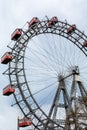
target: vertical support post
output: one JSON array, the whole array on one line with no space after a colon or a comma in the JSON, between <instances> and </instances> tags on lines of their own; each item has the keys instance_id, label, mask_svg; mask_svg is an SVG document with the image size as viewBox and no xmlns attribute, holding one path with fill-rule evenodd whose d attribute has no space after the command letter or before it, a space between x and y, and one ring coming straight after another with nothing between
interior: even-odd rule
<instances>
[{"instance_id":1,"label":"vertical support post","mask_svg":"<svg viewBox=\"0 0 87 130\"><path fill-rule=\"evenodd\" d=\"M19 130L19 117L18 115L17 122L17 130Z\"/></svg>"}]
</instances>

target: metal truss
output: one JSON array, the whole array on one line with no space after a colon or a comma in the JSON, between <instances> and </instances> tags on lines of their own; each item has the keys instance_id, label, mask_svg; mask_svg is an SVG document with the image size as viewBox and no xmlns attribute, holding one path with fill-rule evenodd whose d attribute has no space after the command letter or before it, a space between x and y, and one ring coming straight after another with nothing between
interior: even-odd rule
<instances>
[{"instance_id":1,"label":"metal truss","mask_svg":"<svg viewBox=\"0 0 87 130\"><path fill-rule=\"evenodd\" d=\"M77 72L78 67L75 67L72 71L70 75L68 75L65 77L63 75L59 75L58 79L59 83L58 87L57 88L51 108L48 115L42 110L33 96L33 95L29 87L29 86L25 72L24 64L25 52L28 44L31 39L36 36L43 34L53 34L58 35L65 38L69 41L70 41L74 44L82 51L85 56L87 56L87 51L86 47L83 47L83 42L87 41L87 36L82 32L76 28L71 34L67 34L67 29L72 25L70 25L66 22L59 21L51 27L48 26L48 19L45 20L38 23L37 23L35 27L32 27L23 32L22 36L15 42L8 46L11 50L13 57L13 59L11 63L10 61L8 68L4 73L5 74L9 76L10 84L14 84L15 86L16 92L14 93L15 103L12 105L16 105L17 104L25 116L29 118L31 116L33 120L33 125L35 130L69 130L74 128L76 130L80 128L82 126L86 126L87 124L87 122L82 121L82 116L84 121L85 119L86 121L87 111L87 104L85 99L87 95L87 93L81 81L76 79L76 77L79 77L79 72ZM56 119L56 116L58 108L65 108L66 114L66 120ZM69 97L66 87L65 79L71 76L73 77L72 85L70 95ZM77 98L75 95L73 96L74 92L76 95L76 83L81 93L81 97ZM58 102L60 98L60 93L62 93L64 101L65 102L61 103ZM80 110L80 105L82 104L85 110L81 111Z\"/></svg>"}]
</instances>

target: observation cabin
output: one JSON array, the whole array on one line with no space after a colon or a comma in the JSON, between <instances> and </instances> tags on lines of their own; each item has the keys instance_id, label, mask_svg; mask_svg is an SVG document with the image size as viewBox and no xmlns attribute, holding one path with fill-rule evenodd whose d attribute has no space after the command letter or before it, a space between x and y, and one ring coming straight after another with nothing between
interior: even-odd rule
<instances>
[{"instance_id":1,"label":"observation cabin","mask_svg":"<svg viewBox=\"0 0 87 130\"><path fill-rule=\"evenodd\" d=\"M18 127L25 127L33 125L32 124L32 120L31 119L27 119L25 116L23 119L18 119Z\"/></svg>"},{"instance_id":2,"label":"observation cabin","mask_svg":"<svg viewBox=\"0 0 87 130\"><path fill-rule=\"evenodd\" d=\"M14 93L15 91L16 90L12 87L15 85L7 85L3 90L3 94L4 96L8 96Z\"/></svg>"},{"instance_id":3,"label":"observation cabin","mask_svg":"<svg viewBox=\"0 0 87 130\"><path fill-rule=\"evenodd\" d=\"M12 62L13 57L11 52L6 52L1 58L1 62L2 64L6 64L10 62L11 60Z\"/></svg>"},{"instance_id":4,"label":"observation cabin","mask_svg":"<svg viewBox=\"0 0 87 130\"><path fill-rule=\"evenodd\" d=\"M14 41L18 40L18 39L22 34L22 29L19 28L15 29L15 30L11 35L11 40L15 40Z\"/></svg>"},{"instance_id":5,"label":"observation cabin","mask_svg":"<svg viewBox=\"0 0 87 130\"><path fill-rule=\"evenodd\" d=\"M48 22L48 26L52 26L56 24L58 22L58 18L55 16L51 18Z\"/></svg>"},{"instance_id":6,"label":"observation cabin","mask_svg":"<svg viewBox=\"0 0 87 130\"><path fill-rule=\"evenodd\" d=\"M85 47L87 47L87 41L85 41L82 46Z\"/></svg>"},{"instance_id":7,"label":"observation cabin","mask_svg":"<svg viewBox=\"0 0 87 130\"><path fill-rule=\"evenodd\" d=\"M74 24L70 26L67 30L67 34L71 34L74 30L75 32L76 26L76 25Z\"/></svg>"},{"instance_id":8,"label":"observation cabin","mask_svg":"<svg viewBox=\"0 0 87 130\"><path fill-rule=\"evenodd\" d=\"M39 23L39 19L37 17L33 17L29 23L28 21L28 27L32 27L30 26L34 27L35 25L35 24Z\"/></svg>"}]
</instances>

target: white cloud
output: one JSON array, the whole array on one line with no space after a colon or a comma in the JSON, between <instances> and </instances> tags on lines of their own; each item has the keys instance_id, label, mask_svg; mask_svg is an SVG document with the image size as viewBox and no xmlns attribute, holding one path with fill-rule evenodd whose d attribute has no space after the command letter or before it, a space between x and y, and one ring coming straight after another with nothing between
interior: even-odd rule
<instances>
[{"instance_id":1,"label":"white cloud","mask_svg":"<svg viewBox=\"0 0 87 130\"><path fill-rule=\"evenodd\" d=\"M5 106L3 108L2 114L0 111L0 128L1 130L4 129L9 129L9 128L14 130L17 129L17 121L18 113L14 111L16 111L16 110L11 108L8 106L9 107ZM14 113L15 113L15 114L14 115Z\"/></svg>"},{"instance_id":2,"label":"white cloud","mask_svg":"<svg viewBox=\"0 0 87 130\"><path fill-rule=\"evenodd\" d=\"M25 22L29 20L33 17L36 16L42 19L47 15L50 17L54 15L57 15L60 20L62 20L67 19L71 24L74 23L83 31L83 30L87 32L87 27L86 29L87 23L87 1L85 0L1 0L0 3L0 49L0 57L6 50L6 45L9 43L10 39L10 35L14 30L17 27L22 27L25 23ZM15 130L16 128L16 118L18 113L17 110L12 108L8 105L7 106L6 100L2 100L3 96L0 96L0 130L4 130L4 129L8 130L11 129ZM9 80L0 74L0 84L1 88L0 93L2 93L2 88L6 85L4 82L4 78L5 80ZM0 71L1 74L5 69L5 66L0 65L1 70ZM5 81L7 82L9 81Z\"/></svg>"}]
</instances>

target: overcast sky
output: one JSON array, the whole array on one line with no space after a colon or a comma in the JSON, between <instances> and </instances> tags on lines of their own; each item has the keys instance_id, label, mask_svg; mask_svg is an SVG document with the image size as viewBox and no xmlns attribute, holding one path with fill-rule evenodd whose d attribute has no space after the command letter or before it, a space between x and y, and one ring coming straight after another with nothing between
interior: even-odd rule
<instances>
[{"instance_id":1,"label":"overcast sky","mask_svg":"<svg viewBox=\"0 0 87 130\"><path fill-rule=\"evenodd\" d=\"M40 19L45 19L43 18L47 15L50 19L53 16L57 16L60 20L64 21L65 19L71 24L75 23L80 30L85 32L87 35L87 0L0 0L0 57L2 56L5 51L6 53L7 47L6 47L10 40L10 36L13 31L18 27L22 27L26 22L26 21L30 21L32 17L36 16ZM17 126L16 127L17 121L17 116L20 115L19 110L10 106L11 103L12 105L13 99L11 98L3 97L2 94L2 90L8 83L8 78L2 75L2 72L5 70L6 66L2 65L0 65L0 88L1 86L0 91L0 130L16 130Z\"/></svg>"}]
</instances>

